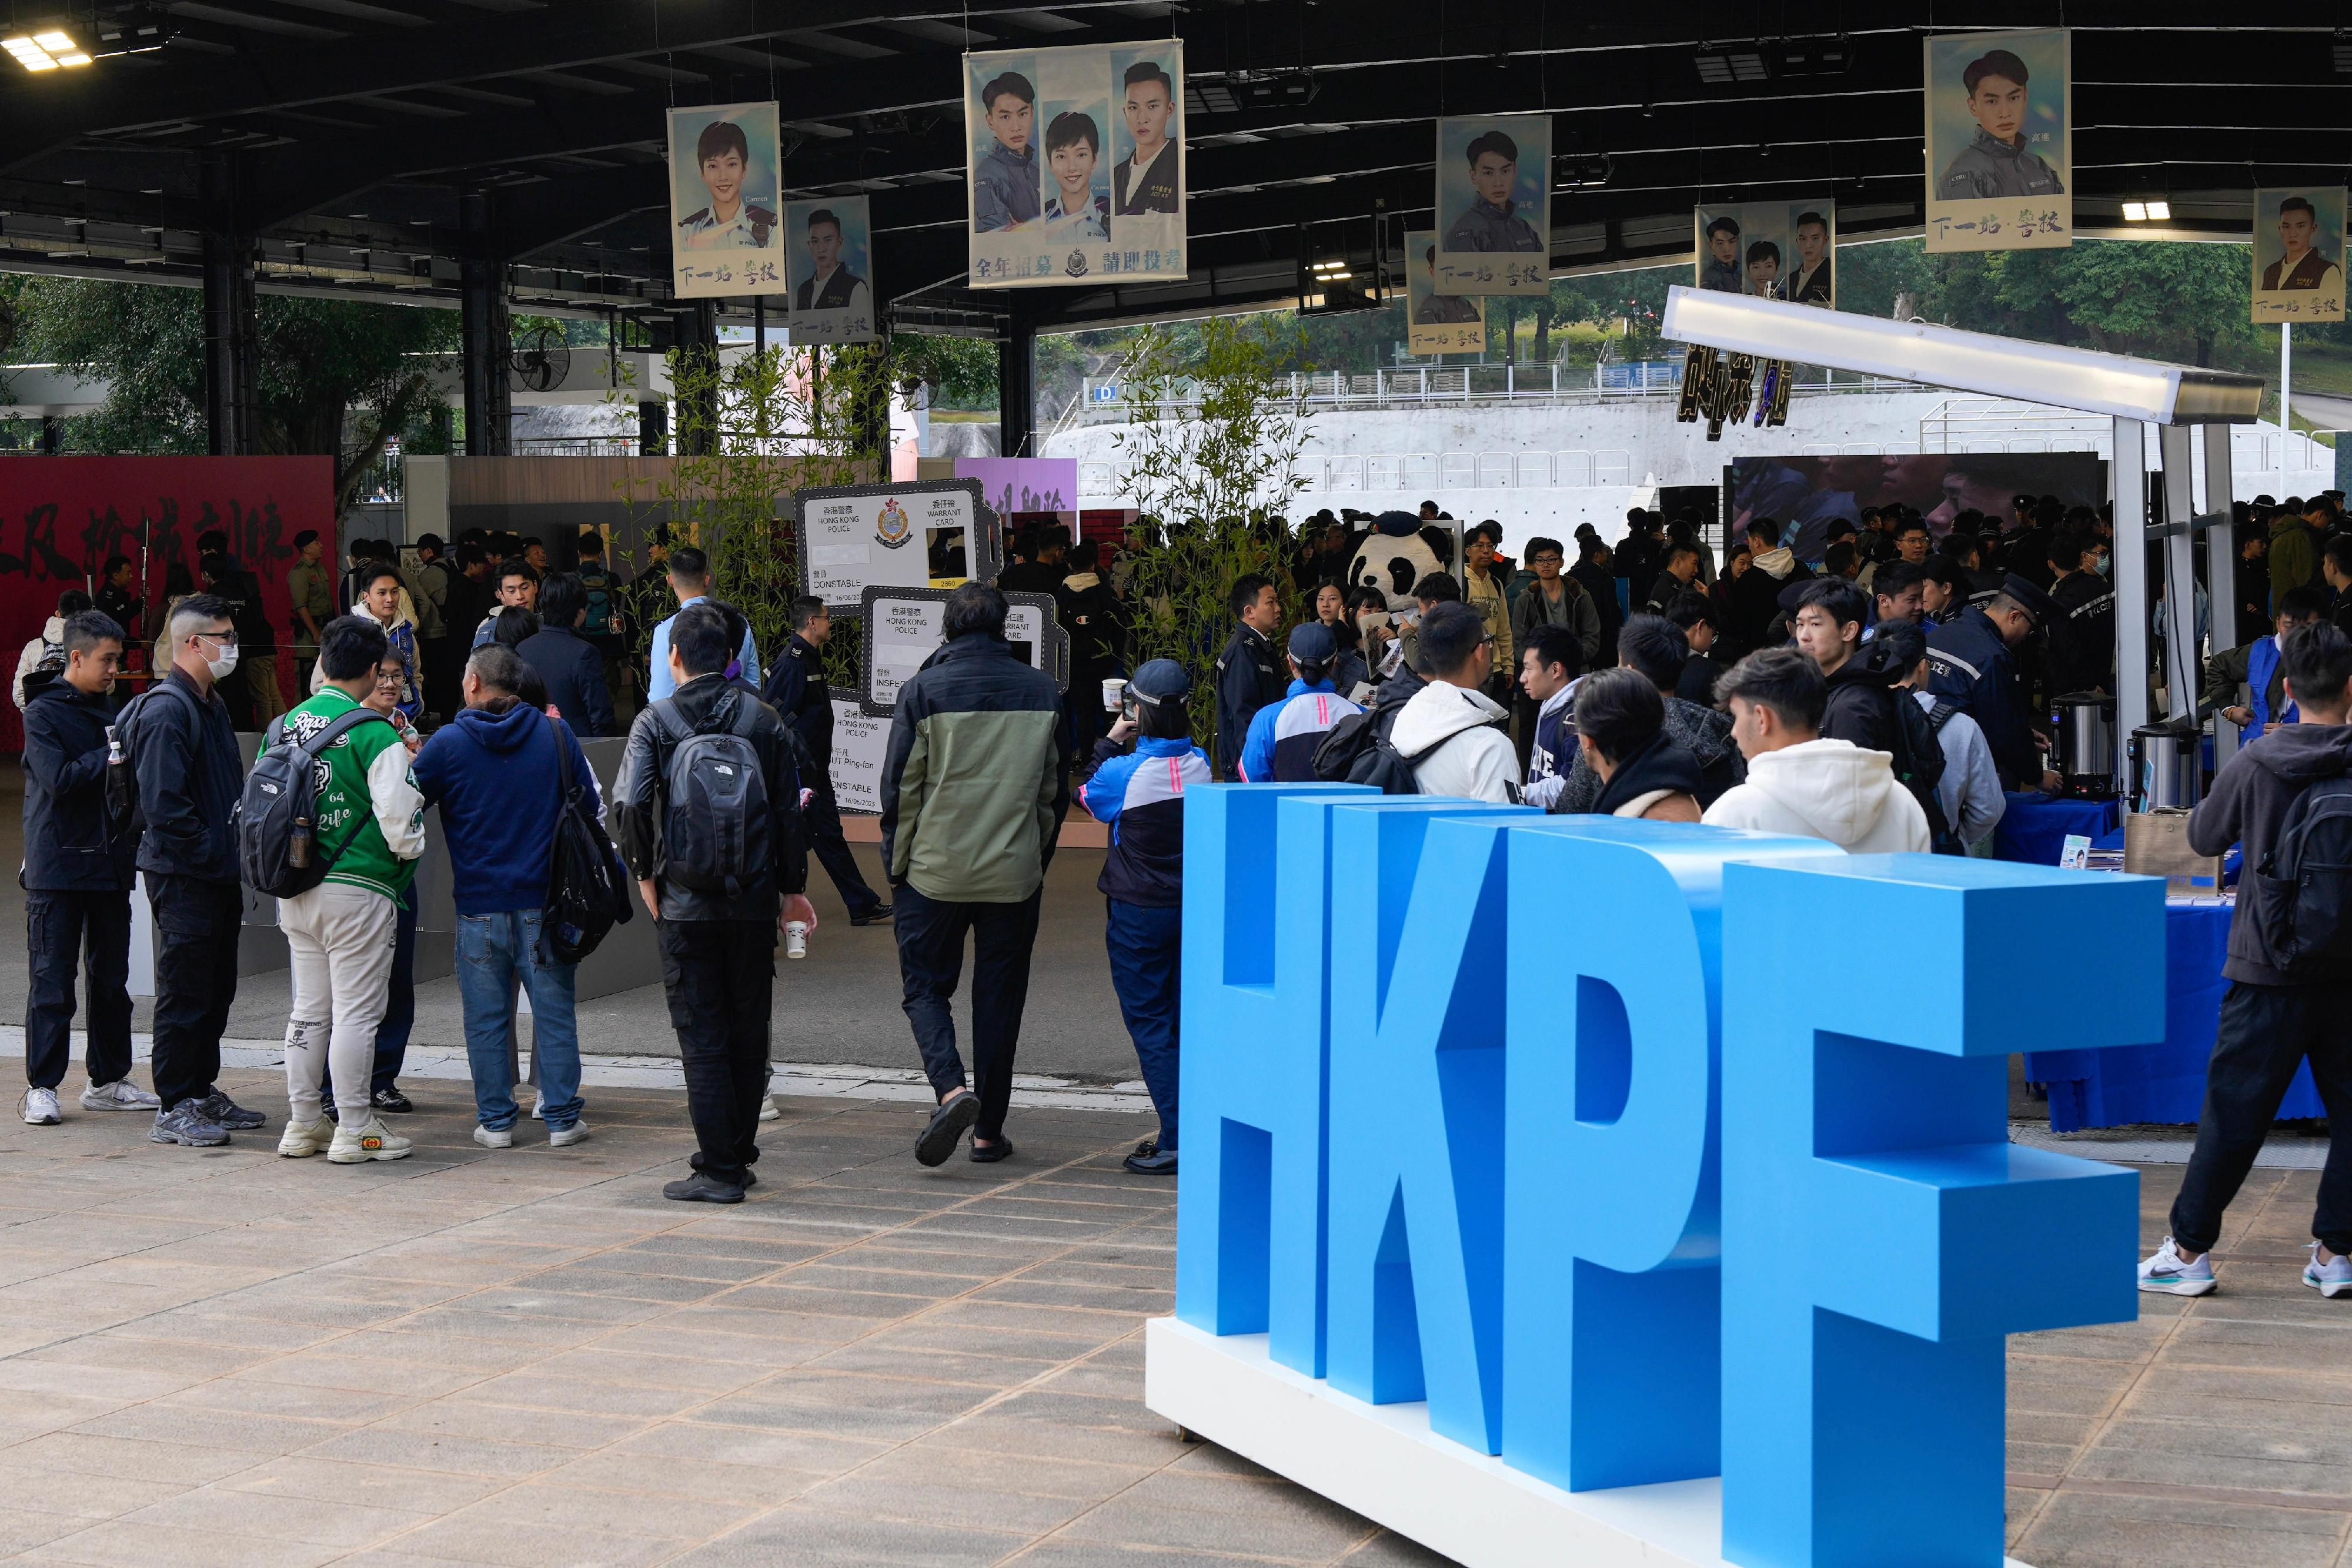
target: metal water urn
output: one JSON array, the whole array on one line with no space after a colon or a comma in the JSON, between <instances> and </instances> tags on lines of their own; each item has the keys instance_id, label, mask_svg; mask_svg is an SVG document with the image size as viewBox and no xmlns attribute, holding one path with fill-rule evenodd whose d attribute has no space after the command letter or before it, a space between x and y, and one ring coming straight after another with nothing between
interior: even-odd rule
<instances>
[{"instance_id":1,"label":"metal water urn","mask_svg":"<svg viewBox=\"0 0 2352 1568\"><path fill-rule=\"evenodd\" d=\"M2056 698L2053 704L2054 728L2053 768L2061 776L2067 794L2101 800L2115 795L2115 741L2116 701L2090 694Z\"/></svg>"},{"instance_id":2,"label":"metal water urn","mask_svg":"<svg viewBox=\"0 0 2352 1568\"><path fill-rule=\"evenodd\" d=\"M2150 725L2135 730L2130 738L2128 758L2132 780L2131 807L2137 812L2191 808L2198 802L2200 733L2167 725Z\"/></svg>"}]
</instances>

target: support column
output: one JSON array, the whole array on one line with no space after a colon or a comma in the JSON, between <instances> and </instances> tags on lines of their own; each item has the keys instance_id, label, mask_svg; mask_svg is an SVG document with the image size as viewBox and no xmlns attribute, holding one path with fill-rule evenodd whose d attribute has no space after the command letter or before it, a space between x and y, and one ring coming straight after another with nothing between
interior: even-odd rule
<instances>
[{"instance_id":1,"label":"support column","mask_svg":"<svg viewBox=\"0 0 2352 1568\"><path fill-rule=\"evenodd\" d=\"M2120 791L2128 796L2132 787L2127 760L2129 737L2150 720L2150 599L2147 567L2147 476L2144 426L2141 421L2116 418L2113 426L2113 456L2109 466L2115 538L2114 548L2116 612L2118 639L2116 779Z\"/></svg>"},{"instance_id":2,"label":"support column","mask_svg":"<svg viewBox=\"0 0 2352 1568\"><path fill-rule=\"evenodd\" d=\"M2195 632L2194 507L2191 465L2192 436L2188 425L2168 425L2158 428L2159 446L2163 463L2165 531L2163 545L2167 608L2166 640L2168 654L2164 674L2168 719L2193 718L2202 669Z\"/></svg>"},{"instance_id":3,"label":"support column","mask_svg":"<svg viewBox=\"0 0 2352 1568\"><path fill-rule=\"evenodd\" d=\"M2200 427L2204 456L2204 510L2219 516L2206 535L2212 647L2217 650L2235 641L2239 545L2233 524L2233 489L2231 426L2212 423ZM2212 726L2216 768L2227 762L2239 747L2240 737L2235 726L2217 716Z\"/></svg>"},{"instance_id":4,"label":"support column","mask_svg":"<svg viewBox=\"0 0 2352 1568\"><path fill-rule=\"evenodd\" d=\"M246 455L255 451L258 347L257 309L254 273L257 250L238 211L236 166L229 154L206 155L200 169L203 215L202 253L205 408L209 452L215 455Z\"/></svg>"},{"instance_id":5,"label":"support column","mask_svg":"<svg viewBox=\"0 0 2352 1568\"><path fill-rule=\"evenodd\" d=\"M1034 331L1016 305L1010 316L1005 337L998 343L1000 405L1000 453L1005 456L1034 456Z\"/></svg>"},{"instance_id":6,"label":"support column","mask_svg":"<svg viewBox=\"0 0 2352 1568\"><path fill-rule=\"evenodd\" d=\"M705 299L684 304L676 314L678 367L673 377L677 404L677 429L680 454L707 455L719 451L719 423L720 408L717 373L719 362L715 301ZM681 385L679 376L688 378Z\"/></svg>"},{"instance_id":7,"label":"support column","mask_svg":"<svg viewBox=\"0 0 2352 1568\"><path fill-rule=\"evenodd\" d=\"M511 394L509 370L511 355L511 334L503 260L498 254L488 195L474 193L459 198L465 250L461 262L461 334L467 455L506 455L511 451Z\"/></svg>"}]
</instances>

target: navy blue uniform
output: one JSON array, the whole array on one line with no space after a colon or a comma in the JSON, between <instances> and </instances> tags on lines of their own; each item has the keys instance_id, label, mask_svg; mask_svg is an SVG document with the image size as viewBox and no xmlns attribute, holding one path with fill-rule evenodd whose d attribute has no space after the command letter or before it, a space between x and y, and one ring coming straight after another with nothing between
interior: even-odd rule
<instances>
[{"instance_id":1,"label":"navy blue uniform","mask_svg":"<svg viewBox=\"0 0 2352 1568\"><path fill-rule=\"evenodd\" d=\"M2037 784L2043 769L2032 736L2029 711L2013 653L1980 606L1971 605L1951 622L1929 628L1930 691L1967 711L1983 732L2006 790Z\"/></svg>"},{"instance_id":2,"label":"navy blue uniform","mask_svg":"<svg viewBox=\"0 0 2352 1568\"><path fill-rule=\"evenodd\" d=\"M1259 709L1282 698L1286 679L1270 642L1255 630L1245 624L1238 625L1216 660L1217 725L1215 777L1226 780L1237 779L1239 763L1251 723Z\"/></svg>"}]
</instances>

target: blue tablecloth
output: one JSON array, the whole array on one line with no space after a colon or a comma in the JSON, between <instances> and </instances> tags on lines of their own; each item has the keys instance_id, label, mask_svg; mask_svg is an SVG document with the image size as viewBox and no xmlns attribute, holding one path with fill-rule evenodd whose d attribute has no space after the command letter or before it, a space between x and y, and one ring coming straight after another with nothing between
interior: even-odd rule
<instances>
[{"instance_id":1,"label":"blue tablecloth","mask_svg":"<svg viewBox=\"0 0 2352 1568\"><path fill-rule=\"evenodd\" d=\"M2118 801L2055 798L2031 791L2009 791L2005 811L1994 831L1996 859L2043 865L2057 865L2066 837L2076 833L2094 840L2120 830L2121 813Z\"/></svg>"},{"instance_id":2,"label":"blue tablecloth","mask_svg":"<svg viewBox=\"0 0 2352 1568\"><path fill-rule=\"evenodd\" d=\"M2050 1127L2056 1132L2141 1123L2194 1124L2199 1117L2225 981L2221 975L2231 911L2229 907L2173 903L2167 909L2167 1005L2165 1041L2156 1046L2086 1051L2027 1051L2024 1076L2048 1086ZM2284 1119L2319 1117L2326 1113L2306 1063L2298 1071L2278 1113Z\"/></svg>"}]
</instances>

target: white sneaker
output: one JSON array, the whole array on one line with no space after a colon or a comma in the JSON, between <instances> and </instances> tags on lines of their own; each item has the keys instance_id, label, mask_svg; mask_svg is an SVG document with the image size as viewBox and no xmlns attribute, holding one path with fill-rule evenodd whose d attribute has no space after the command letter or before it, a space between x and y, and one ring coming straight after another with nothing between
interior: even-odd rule
<instances>
[{"instance_id":1,"label":"white sneaker","mask_svg":"<svg viewBox=\"0 0 2352 1568\"><path fill-rule=\"evenodd\" d=\"M782 1112L779 1098L770 1095L763 1102L758 1119L762 1122L770 1122L781 1119Z\"/></svg>"},{"instance_id":2,"label":"white sneaker","mask_svg":"<svg viewBox=\"0 0 2352 1568\"><path fill-rule=\"evenodd\" d=\"M512 1144L511 1130L494 1130L478 1124L473 1131L473 1139L478 1145L489 1149L509 1149Z\"/></svg>"},{"instance_id":3,"label":"white sneaker","mask_svg":"<svg viewBox=\"0 0 2352 1568\"><path fill-rule=\"evenodd\" d=\"M542 1094L535 1092L533 1104L530 1113L531 1119L545 1121L545 1102Z\"/></svg>"},{"instance_id":4,"label":"white sneaker","mask_svg":"<svg viewBox=\"0 0 2352 1568\"><path fill-rule=\"evenodd\" d=\"M336 1133L335 1124L322 1115L319 1120L307 1125L296 1123L289 1116L276 1152L282 1157L299 1158L328 1152Z\"/></svg>"},{"instance_id":5,"label":"white sneaker","mask_svg":"<svg viewBox=\"0 0 2352 1568\"><path fill-rule=\"evenodd\" d=\"M21 1103L23 1121L29 1125L57 1125L62 1121L58 1097L53 1089L34 1087L27 1090Z\"/></svg>"},{"instance_id":6,"label":"white sneaker","mask_svg":"<svg viewBox=\"0 0 2352 1568\"><path fill-rule=\"evenodd\" d=\"M2200 1297L2216 1289L2210 1251L2200 1255L2193 1264L2183 1262L2173 1238L2168 1236L2156 1253L2137 1267L2137 1287L2141 1291ZM2352 1270L2347 1270L2346 1288L2352 1288Z\"/></svg>"},{"instance_id":7,"label":"white sneaker","mask_svg":"<svg viewBox=\"0 0 2352 1568\"><path fill-rule=\"evenodd\" d=\"M81 1107L89 1111L114 1112L142 1110L152 1112L160 1108L160 1099L152 1093L140 1089L125 1078L104 1085L92 1084L85 1087L79 1097Z\"/></svg>"},{"instance_id":8,"label":"white sneaker","mask_svg":"<svg viewBox=\"0 0 2352 1568\"><path fill-rule=\"evenodd\" d=\"M2340 1254L2323 1264L2318 1258L2319 1244L2315 1241L2307 1245L2313 1257L2301 1275L2305 1283L2318 1290L2325 1299L2352 1292L2352 1258Z\"/></svg>"},{"instance_id":9,"label":"white sneaker","mask_svg":"<svg viewBox=\"0 0 2352 1568\"><path fill-rule=\"evenodd\" d=\"M391 1134L379 1115L371 1117L364 1126L337 1125L327 1156L331 1163L352 1164L380 1160L389 1161L407 1157L413 1151L412 1141Z\"/></svg>"},{"instance_id":10,"label":"white sneaker","mask_svg":"<svg viewBox=\"0 0 2352 1568\"><path fill-rule=\"evenodd\" d=\"M568 1147L584 1141L590 1136L589 1125L583 1121L577 1121L569 1127L551 1130L548 1143L553 1147Z\"/></svg>"}]
</instances>

